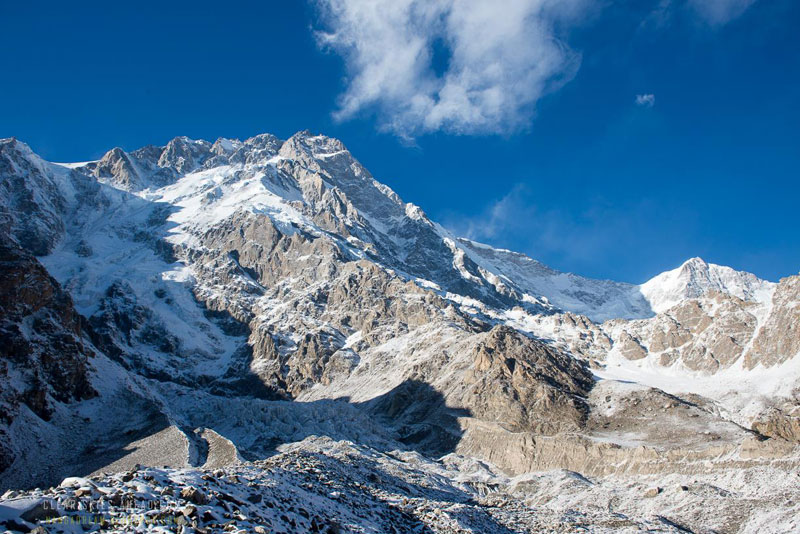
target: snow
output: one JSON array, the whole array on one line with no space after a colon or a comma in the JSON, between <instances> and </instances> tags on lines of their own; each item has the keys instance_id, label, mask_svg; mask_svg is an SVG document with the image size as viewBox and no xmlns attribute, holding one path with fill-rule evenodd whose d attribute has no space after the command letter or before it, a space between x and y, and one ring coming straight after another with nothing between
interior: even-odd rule
<instances>
[{"instance_id":1,"label":"snow","mask_svg":"<svg viewBox=\"0 0 800 534\"><path fill-rule=\"evenodd\" d=\"M504 280L503 284L519 290L518 292L524 295L523 302L547 303L554 308L584 315L595 321L602 321L613 318L641 318L651 316L652 312L638 291L637 287L630 284L601 280L594 280L567 273L558 272L524 255L488 246L459 238L455 242L460 250L484 271L491 274L493 280Z\"/></svg>"},{"instance_id":2,"label":"snow","mask_svg":"<svg viewBox=\"0 0 800 534\"><path fill-rule=\"evenodd\" d=\"M230 152L241 146L241 142L237 140L230 139L224 138L219 138L216 142L219 146L223 148L226 152Z\"/></svg>"},{"instance_id":3,"label":"snow","mask_svg":"<svg viewBox=\"0 0 800 534\"><path fill-rule=\"evenodd\" d=\"M0 520L17 520L24 511L47 500L60 516L80 518L92 504L110 525L109 532L129 532L135 524L140 532L168 532L147 505L157 501L155 509L174 519L184 510L197 511L194 515L208 532L224 532L229 520L241 532L254 532L256 524L266 526L266 531L301 532L324 529L330 524L340 531L369 533L426 531L448 533L567 532L739 532L743 534L795 532L798 526L797 477L793 472L770 465L731 470L711 475L702 473L677 473L630 476L585 477L576 472L557 470L506 476L488 463L450 453L437 462L410 451L382 450L348 441L314 436L283 446L270 459L215 469L136 468L128 472L97 477L97 483L110 494L134 492L138 499L118 506L99 494L76 496L74 486L25 492L17 497L0 501ZM194 488L211 498L190 508L181 490ZM70 525L56 520L42 523L51 532ZM77 512L64 506L70 500L79 502ZM654 497L644 497L646 491L656 489Z\"/></svg>"},{"instance_id":4,"label":"snow","mask_svg":"<svg viewBox=\"0 0 800 534\"><path fill-rule=\"evenodd\" d=\"M170 243L197 248L197 235L242 211L268 216L282 233L290 235L301 229L315 236L329 235L310 218L300 185L277 168L289 156L283 152L253 166L229 164L187 173L165 187L144 189L133 195L104 186L104 195L110 203L102 209L75 207L80 224L78 235L69 236L43 263L70 291L81 314L94 315L105 290L113 280L129 281L141 303L156 312L164 326L179 338L186 353L204 354L202 366L206 375L222 372L239 340L229 339L203 317L192 293L198 286L192 266L180 262L169 264L132 238L137 229L145 227L154 205L162 204L171 208L163 234ZM461 238L429 220L417 205L403 203L390 188L354 170L357 187L371 192L361 200L351 194L361 217L405 259L415 248L415 233L397 233L397 228L431 228L451 255L435 260L445 262L474 290L455 293L442 280L426 273L407 273L389 258L368 256L363 249L371 244L353 236L339 242L355 257L377 262L385 270L413 281L420 287L434 291L468 313L512 326L565 347L585 336L585 331L540 312L565 311L583 315L596 322L614 318L647 318L684 300L714 289L762 304L753 311L762 325L769 312L773 283L695 258L638 286L605 280L594 280L554 270L524 255ZM611 350L605 372L674 390L679 387L697 392L713 384L722 399L746 380L739 398L768 394L772 387L784 392L789 387L771 372L728 369L720 378L726 385L715 384L679 366L665 368L650 362L631 363ZM68 201L77 203L69 173L78 173L86 163L47 164L20 143L20 150L53 179ZM340 144L320 135L305 138L322 169L332 157L350 162L349 155ZM519 306L498 310L482 301L482 295L491 289L519 300ZM277 317L287 304L265 300L259 304L261 317ZM78 238L84 240L94 252L90 259L79 258L73 251ZM326 189L354 186L333 172L325 178ZM220 138L215 143L227 152L245 146L240 141ZM159 288L169 297L170 305L143 288ZM181 138L183 142L205 147L210 143ZM384 213L375 208L379 205L395 207ZM752 389L751 382L771 377L760 382L760 389ZM474 271L466 263L478 265Z\"/></svg>"},{"instance_id":5,"label":"snow","mask_svg":"<svg viewBox=\"0 0 800 534\"><path fill-rule=\"evenodd\" d=\"M91 487L95 486L95 483L86 478L82 477L68 477L63 480L59 485L59 487L66 488L70 487L83 488Z\"/></svg>"},{"instance_id":6,"label":"snow","mask_svg":"<svg viewBox=\"0 0 800 534\"><path fill-rule=\"evenodd\" d=\"M762 280L749 273L737 271L731 268L707 263L700 258L692 258L677 268L660 274L640 286L640 290L656 313L661 313L688 298L698 297L711 290L715 290L732 295L744 300L765 303L769 301L776 284Z\"/></svg>"},{"instance_id":7,"label":"snow","mask_svg":"<svg viewBox=\"0 0 800 534\"><path fill-rule=\"evenodd\" d=\"M43 498L19 498L0 501L0 523L10 520L15 520L26 511L45 501Z\"/></svg>"},{"instance_id":8,"label":"snow","mask_svg":"<svg viewBox=\"0 0 800 534\"><path fill-rule=\"evenodd\" d=\"M53 165L64 167L68 169L75 169L86 166L91 163L95 163L99 160L92 160L90 161L79 162L65 163L60 163L52 162Z\"/></svg>"},{"instance_id":9,"label":"snow","mask_svg":"<svg viewBox=\"0 0 800 534\"><path fill-rule=\"evenodd\" d=\"M160 238L203 253L197 236L241 212L265 215L286 235L301 231L329 238L351 257L374 262L387 273L409 280L491 325L504 323L569 351L572 343L589 344L606 367L595 371L599 388L612 388L617 396L651 387L678 394L695 393L714 400L729 418L746 425L773 398L790 395L800 375L800 354L776 367L745 369L742 361L711 376L677 365L662 367L649 357L633 362L622 357L617 346L608 352L590 338L615 328L595 323L612 318L649 318L679 302L717 290L754 302L760 329L769 313L774 285L750 275L694 259L639 286L558 272L526 256L459 238L429 220L418 206L403 203L391 189L358 173L346 178L381 195L347 195L360 216L343 220L355 236L338 236L321 229L298 181L280 170L287 156L271 157L255 165L231 164L195 170L162 187L130 193L102 184L97 205L83 205L72 179L92 180L78 164L51 164L35 159L70 204L65 221L70 231L41 262L69 291L79 312L89 317L98 313L107 288L118 280L131 286L131 297L181 343L177 354L167 354L134 340L131 350L148 362L149 369L191 378L216 379L230 369L234 354L247 338L228 335L205 316L201 297L232 298L224 281L204 280L190 260L171 262L155 253L152 244ZM535 491L515 493L509 500L520 507L506 513L520 515L552 512L559 521L583 510L596 510L599 495L610 512L613 498L621 496L626 513L669 514L671 510L698 510L708 496L667 493L641 504L641 490L662 482L653 478L588 480L574 473L557 472L507 477L486 462L451 454L436 463L414 452L396 450L391 432L355 406L395 387L435 357L456 361L470 356L465 339L474 334L439 320L388 334L368 350L356 352L366 336L362 330L336 331L322 319L305 316L297 304L314 290L325 290L326 279L305 280L298 274L276 283L286 293L247 297L257 323L273 330L283 356L296 349L306 329L321 329L336 337L335 357L353 367L348 380L315 385L290 403L217 395L173 381L148 380L101 355L93 359L93 383L102 397L58 409L56 421L78 414L99 421L86 434L105 432L101 400L131 390L153 402L169 421L165 429L130 444L113 468L163 456L168 448L174 466L200 465L202 440L211 445L205 467L238 464L227 473L248 478L280 492L295 492L327 513L346 513L340 501L352 497L347 486L306 493L289 469L276 473L245 462L239 450L290 459L311 452L322 455L326 472L337 472L337 460L356 458L358 468L381 470L425 483L413 492L381 490L381 499L414 513L436 500L436 515L449 526L460 524L468 515L462 501L437 502L432 491L463 492L471 499L493 495L501 483L506 488L540 485ZM747 529L768 531L771 525L794 525L787 517L797 507L789 504L773 515L765 511L753 515ZM203 485L202 470L151 470L167 484ZM329 148L325 137L308 138L321 146L314 153L320 165L348 163L346 150ZM642 433L594 434L590 439L630 447L643 445ZM24 422L32 439L47 441L53 430L32 416ZM142 498L160 498L144 478L129 486ZM484 297L493 288L512 302L508 307L489 305ZM439 384L457 383L457 371L444 370L436 376L424 378ZM417 253L434 268L416 270L402 262ZM94 485L91 479L64 479L61 490ZM163 225L149 222L155 207L170 208ZM0 503L0 517L18 515L20 504ZM398 252L378 257L363 250L375 244ZM747 494L747 481L730 474L730 487ZM226 151L240 148L239 141L220 139L217 144ZM92 251L88 258L75 253L77 242L84 241ZM348 186L332 176L324 181L326 189ZM611 415L621 408L612 402L601 406L602 414ZM753 474L758 484L764 484L771 471ZM653 527L652 517L640 516L638 526ZM245 274L236 283L262 287ZM664 478L675 484L686 482L677 473ZM241 492L239 485L224 483L226 491ZM423 255L441 245L442 256ZM413 301L424 297L414 293L398 297ZM794 481L778 474L783 489ZM52 450L51 465L60 453ZM370 523L363 530L381 529ZM310 253L297 261L314 259Z\"/></svg>"},{"instance_id":10,"label":"snow","mask_svg":"<svg viewBox=\"0 0 800 534\"><path fill-rule=\"evenodd\" d=\"M781 364L766 368L759 364L753 369L745 369L743 357L739 359L734 365L711 374L690 370L677 363L669 367L663 367L650 358L632 361L621 356L615 349L608 353L604 369L594 371L595 375L602 380L633 382L662 390L674 394L692 393L717 401L727 417L749 428L753 417L759 414L771 399L790 397L796 388L800 374L800 353Z\"/></svg>"},{"instance_id":11,"label":"snow","mask_svg":"<svg viewBox=\"0 0 800 534\"><path fill-rule=\"evenodd\" d=\"M452 265L461 275L465 279L474 282L478 284L482 284L482 280L468 271L465 265L465 261L466 254L461 248L457 247L455 241L446 237L444 241L453 254L453 258Z\"/></svg>"}]
</instances>

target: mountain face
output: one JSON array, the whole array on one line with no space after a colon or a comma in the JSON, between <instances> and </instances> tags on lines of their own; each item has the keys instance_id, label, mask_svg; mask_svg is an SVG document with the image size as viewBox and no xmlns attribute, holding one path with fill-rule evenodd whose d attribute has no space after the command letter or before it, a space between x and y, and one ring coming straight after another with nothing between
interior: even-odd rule
<instances>
[{"instance_id":1,"label":"mountain face","mask_svg":"<svg viewBox=\"0 0 800 534\"><path fill-rule=\"evenodd\" d=\"M513 496L502 512L525 523L510 501L540 495L516 479L536 470L566 469L597 477L687 473L705 476L745 466L761 476L776 460L794 466L800 433L800 275L774 283L696 258L641 285L590 279L552 269L527 256L458 238L372 177L338 140L301 131L285 141L266 133L246 140L196 141L180 136L163 147L148 146L128 153L115 147L94 163L64 164L47 163L16 139L0 140L1 333L3 345L0 477L5 488L58 483L65 476L131 469L136 464L175 468L214 468L299 454L332 455L317 435L357 448L355 468L395 450L413 451L426 459L419 475L430 481L446 476L473 482L440 490L451 496L477 492L475 461ZM717 524L686 512L702 528L755 529L743 518L724 518ZM338 503L352 523L343 530L356 529L360 521ZM399 516L376 531L412 520ZM400 470L387 455L381 469ZM438 468L437 457L459 465ZM422 500L438 502L428 487ZM482 520L458 528L479 530ZM779 510L789 518L796 504ZM167 483L172 471L157 474Z\"/></svg>"},{"instance_id":2,"label":"mountain face","mask_svg":"<svg viewBox=\"0 0 800 534\"><path fill-rule=\"evenodd\" d=\"M52 415L54 402L70 402L91 398L96 394L89 382L87 363L92 351L82 342L83 327L82 319L74 309L70 297L31 254L21 249L14 243L4 240L0 245L0 264L3 274L0 284L0 365L0 376L3 386L0 396L0 419L4 424L0 432L0 469L4 470L12 464L16 452L7 447L12 443L13 423L20 410L29 410L42 420L49 421Z\"/></svg>"},{"instance_id":3,"label":"mountain face","mask_svg":"<svg viewBox=\"0 0 800 534\"><path fill-rule=\"evenodd\" d=\"M760 279L750 273L736 271L730 268L706 263L700 258L692 258L676 269L659 275L640 286L640 290L655 312L661 313L687 300L699 298L713 290L746 301L762 302L769 299L775 284Z\"/></svg>"}]
</instances>

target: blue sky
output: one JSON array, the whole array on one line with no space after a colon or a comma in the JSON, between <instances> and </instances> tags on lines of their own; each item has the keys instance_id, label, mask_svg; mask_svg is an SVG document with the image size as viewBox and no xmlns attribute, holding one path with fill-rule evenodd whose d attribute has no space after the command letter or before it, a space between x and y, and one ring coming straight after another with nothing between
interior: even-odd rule
<instances>
[{"instance_id":1,"label":"blue sky","mask_svg":"<svg viewBox=\"0 0 800 534\"><path fill-rule=\"evenodd\" d=\"M146 144L161 144L178 135L215 140L219 136L243 138L266 131L285 137L303 128L340 138L371 172L435 219L465 236L528 254L552 266L590 276L640 282L695 255L774 280L800 271L800 107L797 102L800 84L800 5L794 0L664 0L614 2L514 0L501 9L451 0L409 1L324 0L282 2L14 2L0 7L0 44L5 53L0 74L0 137L17 136L51 161L94 160L115 145L130 150Z\"/></svg>"}]
</instances>

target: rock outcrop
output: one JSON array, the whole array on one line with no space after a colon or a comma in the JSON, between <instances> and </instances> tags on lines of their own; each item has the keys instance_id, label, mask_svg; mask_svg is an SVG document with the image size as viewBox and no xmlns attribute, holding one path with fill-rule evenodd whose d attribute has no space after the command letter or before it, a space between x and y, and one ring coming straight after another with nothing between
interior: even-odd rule
<instances>
[{"instance_id":1,"label":"rock outcrop","mask_svg":"<svg viewBox=\"0 0 800 534\"><path fill-rule=\"evenodd\" d=\"M301 131L285 141L266 134L243 140L195 141L183 138L129 152L114 148L98 162L64 165L46 163L14 139L0 143L0 182L8 268L3 273L2 333L10 348L3 356L3 414L7 433L17 411L30 408L44 423L12 431L36 442L42 461L95 470L132 461L200 466L267 458L291 443L322 434L405 454L487 461L510 474L565 468L599 476L707 472L770 463L791 466L798 433L789 387L799 346L798 276L774 283L695 259L642 285L595 280L553 270L526 256L458 238L374 179L338 140ZM92 419L92 429L111 427L116 437L91 444L69 436L75 416ZM69 456L47 456L43 442L52 438L80 452ZM226 452L211 455L206 435ZM88 361L94 351L98 376L91 377ZM760 388L744 388L762 378L772 380ZM15 450L3 451L6 466ZM770 373L785 368L787 379Z\"/></svg>"},{"instance_id":2,"label":"rock outcrop","mask_svg":"<svg viewBox=\"0 0 800 534\"><path fill-rule=\"evenodd\" d=\"M536 340L529 338L510 328L501 326L493 328L475 348L473 353L474 368L465 374L461 382L465 389L464 394L456 399L476 418L499 422L509 430L517 432L523 431L546 435L579 430L584 426L589 410L586 398L594 383L591 374L586 367L571 357Z\"/></svg>"},{"instance_id":3,"label":"rock outcrop","mask_svg":"<svg viewBox=\"0 0 800 534\"><path fill-rule=\"evenodd\" d=\"M15 139L0 139L0 212L0 233L24 245L25 249L36 255L44 255L51 252L64 231L64 217L68 207L59 181L46 163L33 153L27 145Z\"/></svg>"},{"instance_id":4,"label":"rock outcrop","mask_svg":"<svg viewBox=\"0 0 800 534\"><path fill-rule=\"evenodd\" d=\"M7 237L2 237L0 244L0 432L3 436L0 447L0 472L9 466L16 452L11 448L18 445L9 433L19 411L24 406L42 419L47 420L51 417L55 402L69 402L89 398L96 395L88 375L89 358L94 354L85 341L85 321L74 309L71 298L32 255L22 249Z\"/></svg>"},{"instance_id":5,"label":"rock outcrop","mask_svg":"<svg viewBox=\"0 0 800 534\"><path fill-rule=\"evenodd\" d=\"M758 365L769 367L783 363L800 354L800 274L782 279L776 288L772 298L770 312L767 318L760 327L745 358L745 368L752 369Z\"/></svg>"}]
</instances>

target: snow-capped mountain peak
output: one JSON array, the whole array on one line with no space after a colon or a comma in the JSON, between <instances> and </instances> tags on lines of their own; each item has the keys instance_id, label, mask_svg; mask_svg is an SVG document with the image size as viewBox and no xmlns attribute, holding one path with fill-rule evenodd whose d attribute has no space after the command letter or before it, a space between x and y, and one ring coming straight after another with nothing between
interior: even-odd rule
<instances>
[{"instance_id":1,"label":"snow-capped mountain peak","mask_svg":"<svg viewBox=\"0 0 800 534\"><path fill-rule=\"evenodd\" d=\"M294 225L314 234L334 233L349 243L357 257L366 255L386 267L451 293L503 307L521 306L535 312L570 311L599 322L616 318L632 319L649 317L689 298L695 298L713 289L747 300L764 300L774 285L752 275L692 258L676 269L666 272L639 286L606 280L596 280L554 270L527 256L462 239L431 221L420 207L403 201L391 188L375 180L339 140L303 130L284 141L270 134L261 134L245 140L218 138L214 143L177 136L163 147L147 146L128 153L119 148L111 149L100 161L65 166L91 176L115 188L172 205L176 211L170 218L184 230L174 229L170 241L183 242L201 226L215 224L239 210L269 215L279 227L291 232ZM27 149L33 161L42 161Z\"/></svg>"},{"instance_id":2,"label":"snow-capped mountain peak","mask_svg":"<svg viewBox=\"0 0 800 534\"><path fill-rule=\"evenodd\" d=\"M700 297L710 291L714 290L734 296L747 301L767 302L775 286L773 282L763 280L748 272L737 271L729 267L708 263L696 256L683 263L680 267L660 274L641 285L640 290L656 313L662 312L687 299Z\"/></svg>"},{"instance_id":3,"label":"snow-capped mountain peak","mask_svg":"<svg viewBox=\"0 0 800 534\"><path fill-rule=\"evenodd\" d=\"M799 277L786 278L778 285L695 258L639 286L557 271L525 255L460 238L376 180L338 140L303 131L284 141L267 133L243 140L196 141L183 137L128 152L115 147L99 161L77 164L49 164L16 140L0 140L0 238L5 238L0 298L0 342L12 349L0 365L0 472L17 486L39 484L45 466L127 469L137 464L209 466L274 456L276 444L295 442L307 452L311 433L396 451L409 447L425 455L464 454L512 473L540 469L589 469L597 475L642 469L651 474L680 457L689 471L758 447L744 425L764 436L800 441L790 400L800 374ZM86 431L75 433L77 419Z\"/></svg>"}]
</instances>

